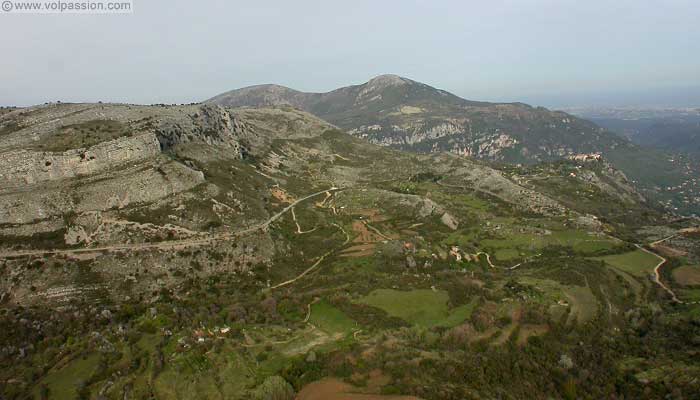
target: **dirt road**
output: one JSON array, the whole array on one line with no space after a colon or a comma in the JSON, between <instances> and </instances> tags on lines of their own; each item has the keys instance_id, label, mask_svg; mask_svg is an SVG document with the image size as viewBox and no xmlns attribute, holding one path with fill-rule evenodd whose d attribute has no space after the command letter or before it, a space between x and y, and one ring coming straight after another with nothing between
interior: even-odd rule
<instances>
[{"instance_id":1,"label":"dirt road","mask_svg":"<svg viewBox=\"0 0 700 400\"><path fill-rule=\"evenodd\" d=\"M637 244L634 245L642 251L652 255L659 259L661 261L654 267L654 282L664 290L670 295L673 302L680 304L689 304L680 300L672 289L662 282L661 278L660 269L667 261L667 259Z\"/></svg>"},{"instance_id":2,"label":"dirt road","mask_svg":"<svg viewBox=\"0 0 700 400\"><path fill-rule=\"evenodd\" d=\"M341 249L348 244L350 240L350 236L348 234L340 225L333 223L332 225L336 226L339 229L345 234L346 238L343 244L323 254L317 261L295 278L291 279L270 287L270 289L275 289L292 284L317 268L324 259Z\"/></svg>"},{"instance_id":3,"label":"dirt road","mask_svg":"<svg viewBox=\"0 0 700 400\"><path fill-rule=\"evenodd\" d=\"M326 193L344 190L340 188L332 187L315 193L314 193L298 199L262 223L234 232L226 232L199 239L189 239L166 241L154 243L143 243L121 244L97 247L74 249L57 249L37 250L15 251L4 252L0 253L0 259L4 259L31 256L64 255L69 255L88 254L127 251L156 250L177 250L192 247L206 246L217 241L234 239L254 232L267 229L273 223L301 202Z\"/></svg>"}]
</instances>

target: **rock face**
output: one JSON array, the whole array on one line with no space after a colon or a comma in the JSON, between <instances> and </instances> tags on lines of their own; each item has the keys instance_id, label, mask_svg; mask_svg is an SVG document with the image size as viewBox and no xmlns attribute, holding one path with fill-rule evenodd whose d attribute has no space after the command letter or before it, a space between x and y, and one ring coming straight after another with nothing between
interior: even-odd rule
<instances>
[{"instance_id":1,"label":"rock face","mask_svg":"<svg viewBox=\"0 0 700 400\"><path fill-rule=\"evenodd\" d=\"M154 157L160 153L159 141L153 133L147 133L136 136L120 138L85 149L75 149L60 153L40 152L23 150L11 151L2 154L0 161L0 183L10 186L39 183L40 182L72 178L100 173L129 163L134 164Z\"/></svg>"},{"instance_id":2,"label":"rock face","mask_svg":"<svg viewBox=\"0 0 700 400\"><path fill-rule=\"evenodd\" d=\"M101 211L116 208L122 208L135 203L148 203L192 188L205 181L202 172L193 170L179 163L154 160L154 164L118 171L113 171L107 175L90 176L81 180L55 185L35 185L16 191L5 190L0 193L0 224L24 224L73 212Z\"/></svg>"},{"instance_id":3,"label":"rock face","mask_svg":"<svg viewBox=\"0 0 700 400\"><path fill-rule=\"evenodd\" d=\"M7 132L0 137L0 224L28 224L71 213L101 211L152 202L190 189L206 181L202 173L161 153L184 143L199 143L217 146L238 158L243 157L246 148L261 145L238 117L218 106L149 106L66 104L35 107L3 115L0 124ZM79 135L58 137L66 127L90 126L88 133L97 142L87 147L80 147ZM57 140L68 140L68 147L74 141L76 146L65 151L54 152L41 150L35 143L51 143ZM110 121L124 127L123 135L112 139L109 131L102 131L94 121ZM66 235L66 243L79 243L84 236L80 232L70 231ZM12 227L14 233L23 231L17 227Z\"/></svg>"},{"instance_id":4,"label":"rock face","mask_svg":"<svg viewBox=\"0 0 700 400\"><path fill-rule=\"evenodd\" d=\"M206 182L204 173L195 167L194 158L202 161L241 160L249 154L264 152L276 138L309 138L333 127L316 118L297 110L227 110L217 105L141 106L118 104L50 104L23 109L14 109L0 115L0 234L19 237L60 232L66 244L75 245L84 242L86 235L80 228L66 225L64 216L120 209L159 202L189 191ZM230 210L219 203L213 212L219 214ZM238 198L231 198L232 205L242 204ZM241 213L244 206L235 206ZM183 159L175 154L187 154Z\"/></svg>"},{"instance_id":5,"label":"rock face","mask_svg":"<svg viewBox=\"0 0 700 400\"><path fill-rule=\"evenodd\" d=\"M10 111L0 115L0 265L9 267L0 278L0 293L12 293L12 301L22 305L45 301L56 307L73 299L118 298L135 293L152 293L170 285L176 280L172 272L196 268L200 274L247 272L252 266L269 264L278 249L267 229L250 229L270 219L271 213L262 200L276 180L268 175L289 176L307 170L302 165L308 144L333 127L319 119L294 109L229 110L210 105L164 106L137 106L117 104L54 104ZM65 266L78 261L90 266L80 273L73 268L56 268L49 271L27 270L25 256L33 256ZM249 232L224 247L220 240L231 232L245 230ZM285 151L279 150L280 139L298 140L304 143L296 150L294 143ZM337 150L322 156L330 164Z\"/></svg>"},{"instance_id":6,"label":"rock face","mask_svg":"<svg viewBox=\"0 0 700 400\"><path fill-rule=\"evenodd\" d=\"M234 152L241 154L243 146L239 139L246 137L247 129L243 123L221 107L213 106L202 106L200 109L189 115L190 121L166 121L157 131L158 139L163 149L169 149L176 145L180 144L200 141L206 144L229 148Z\"/></svg>"},{"instance_id":7,"label":"rock face","mask_svg":"<svg viewBox=\"0 0 700 400\"><path fill-rule=\"evenodd\" d=\"M238 150L244 141L255 144L257 139L236 114L214 105L161 106L139 106L119 104L53 104L20 110L1 116L0 127L4 132L0 139L0 152L7 152L11 150L27 150L34 147L37 141L51 142L61 129L97 121L107 121L124 125L126 136L139 136L146 133L155 134L161 148L166 150L180 143L205 143ZM90 132L98 136L104 132ZM78 144L73 149L84 147Z\"/></svg>"},{"instance_id":8,"label":"rock face","mask_svg":"<svg viewBox=\"0 0 700 400\"><path fill-rule=\"evenodd\" d=\"M594 169L581 169L579 173L574 176L577 178L597 187L603 192L611 196L617 197L624 202L628 203L645 202L645 198L634 188L627 178L624 173L614 168L605 161L598 159ZM583 161L589 164L591 161Z\"/></svg>"},{"instance_id":9,"label":"rock face","mask_svg":"<svg viewBox=\"0 0 700 400\"><path fill-rule=\"evenodd\" d=\"M138 106L119 104L52 104L7 112L0 117L0 224L13 224L5 229L14 234L51 230L56 231L57 223L47 223L66 214L119 209L136 204L148 204L189 190L205 182L204 172L196 170L191 161L173 159L172 155L182 147L192 151L202 146L209 148L196 156L232 159L241 159L250 153L263 151L276 138L311 137L332 127L307 114L294 110L249 110L233 111L214 105L161 106ZM69 231L64 238L71 244L79 243L84 236L81 232ZM66 149L59 151L46 151L46 147ZM119 126L121 131L110 131L113 126ZM24 228L21 224L31 224L33 228ZM85 138L89 139L88 145L83 145Z\"/></svg>"}]
</instances>

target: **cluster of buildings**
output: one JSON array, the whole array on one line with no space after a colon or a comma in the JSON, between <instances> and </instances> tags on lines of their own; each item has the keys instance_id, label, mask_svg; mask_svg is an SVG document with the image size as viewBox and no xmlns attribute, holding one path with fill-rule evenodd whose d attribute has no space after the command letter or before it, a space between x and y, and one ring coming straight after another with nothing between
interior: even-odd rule
<instances>
[{"instance_id":1,"label":"cluster of buildings","mask_svg":"<svg viewBox=\"0 0 700 400\"><path fill-rule=\"evenodd\" d=\"M598 162L602 161L603 158L601 153L597 152L598 153L588 153L569 155L567 158L574 161L583 162Z\"/></svg>"}]
</instances>

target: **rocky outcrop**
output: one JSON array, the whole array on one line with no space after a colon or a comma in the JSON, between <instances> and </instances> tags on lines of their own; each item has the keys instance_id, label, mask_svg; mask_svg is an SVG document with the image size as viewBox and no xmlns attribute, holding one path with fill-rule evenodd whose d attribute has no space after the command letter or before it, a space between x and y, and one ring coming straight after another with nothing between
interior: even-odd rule
<instances>
[{"instance_id":1,"label":"rocky outcrop","mask_svg":"<svg viewBox=\"0 0 700 400\"><path fill-rule=\"evenodd\" d=\"M64 240L67 245L74 245L82 243L88 243L89 239L89 236L84 227L80 226L70 226L67 230L64 236Z\"/></svg>"},{"instance_id":2,"label":"rocky outcrop","mask_svg":"<svg viewBox=\"0 0 700 400\"><path fill-rule=\"evenodd\" d=\"M429 198L417 195L401 193L391 191L376 189L366 189L361 192L363 197L372 198L381 198L382 207L387 209L398 210L405 214L417 219L438 218L442 224L453 230L457 229L459 225L459 221L451 214L446 209L443 205L437 203ZM350 212L360 211L362 205L355 202L358 199L349 193L352 191L337 193L337 204Z\"/></svg>"},{"instance_id":3,"label":"rocky outcrop","mask_svg":"<svg viewBox=\"0 0 700 400\"><path fill-rule=\"evenodd\" d=\"M441 222L446 226L453 230L455 230L458 228L459 224L455 217L448 213L444 213L441 218Z\"/></svg>"},{"instance_id":4,"label":"rocky outcrop","mask_svg":"<svg viewBox=\"0 0 700 400\"><path fill-rule=\"evenodd\" d=\"M434 123L420 121L410 122L398 125L394 124L385 127L377 124L366 126L364 125L349 131L350 134L366 139L372 143L385 146L396 146L413 145L427 141L434 140L450 136L464 134L468 131L468 127L458 120Z\"/></svg>"},{"instance_id":5,"label":"rocky outcrop","mask_svg":"<svg viewBox=\"0 0 700 400\"><path fill-rule=\"evenodd\" d=\"M643 203L647 201L632 185L624 174L600 158L594 161L600 165L600 169L586 169L584 164L584 168L580 168L577 173L572 173L572 176L598 188L606 194L617 198L626 203L634 204L635 203ZM581 162L584 163L591 163L590 158Z\"/></svg>"},{"instance_id":6,"label":"rocky outcrop","mask_svg":"<svg viewBox=\"0 0 700 400\"><path fill-rule=\"evenodd\" d=\"M208 105L172 106L143 106L100 104L61 104L35 107L1 116L0 123L18 127L14 131L0 137L0 224L34 224L47 219L59 218L67 213L77 213L122 208L132 204L149 203L190 189L204 182L204 174L161 154L165 150L182 143L201 143L215 146L228 155L236 154L241 158L245 151L243 142L253 143L254 136L238 116L220 107ZM67 127L82 127L92 139L108 138L111 132L102 130L101 120L122 127L122 136L86 147L76 148L61 152L39 151L38 143L51 143L55 137L71 145L64 137ZM80 232L68 231L66 238L69 243L80 242L84 235ZM83 143L77 137L74 143Z\"/></svg>"},{"instance_id":7,"label":"rocky outcrop","mask_svg":"<svg viewBox=\"0 0 700 400\"><path fill-rule=\"evenodd\" d=\"M440 161L436 163L438 173L451 174L453 178L448 182L440 182L441 185L448 187L469 188L508 203L512 204L522 210L548 216L557 216L564 215L567 211L566 207L555 200L545 195L517 184L504 176L500 171L474 163L469 167L460 167L453 170L450 166L450 159L457 156L450 154L443 154L435 157Z\"/></svg>"},{"instance_id":8,"label":"rocky outcrop","mask_svg":"<svg viewBox=\"0 0 700 400\"><path fill-rule=\"evenodd\" d=\"M86 149L76 149L60 153L41 152L22 150L11 151L1 154L0 161L0 183L7 186L18 186L48 181L66 179L95 174L127 164L132 164L155 157L160 151L158 140L152 132L131 137L123 137L96 145Z\"/></svg>"},{"instance_id":9,"label":"rocky outcrop","mask_svg":"<svg viewBox=\"0 0 700 400\"><path fill-rule=\"evenodd\" d=\"M87 178L76 181L71 185L38 187L32 190L15 191L0 195L0 224L24 224L66 214L108 210L114 208L123 208L131 204L149 203L192 188L204 182L204 174L172 161L160 165L134 170L128 170L106 176Z\"/></svg>"},{"instance_id":10,"label":"rocky outcrop","mask_svg":"<svg viewBox=\"0 0 700 400\"><path fill-rule=\"evenodd\" d=\"M200 142L212 145L229 148L234 152L241 154L242 147L239 139L247 133L247 129L244 123L219 106L203 106L188 116L190 121L165 121L157 131L157 136L162 148L166 150L178 144L194 142Z\"/></svg>"},{"instance_id":11,"label":"rocky outcrop","mask_svg":"<svg viewBox=\"0 0 700 400\"><path fill-rule=\"evenodd\" d=\"M192 188L204 182L203 172L193 170L179 163L169 161L146 167L125 170L117 173L80 179L70 185L42 186L30 191L22 190L0 194L0 224L24 224L70 213L78 213L107 210L115 208L123 208L131 204L148 203Z\"/></svg>"}]
</instances>

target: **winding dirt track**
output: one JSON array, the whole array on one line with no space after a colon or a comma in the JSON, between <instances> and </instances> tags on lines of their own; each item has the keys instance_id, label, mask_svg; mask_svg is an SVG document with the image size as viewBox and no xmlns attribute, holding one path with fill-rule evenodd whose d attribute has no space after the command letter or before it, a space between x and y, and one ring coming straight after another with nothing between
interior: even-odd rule
<instances>
[{"instance_id":1,"label":"winding dirt track","mask_svg":"<svg viewBox=\"0 0 700 400\"><path fill-rule=\"evenodd\" d=\"M475 254L477 257L481 255L485 255L488 263L490 267L495 269L497 267L492 263L490 255L488 253L481 251Z\"/></svg>"},{"instance_id":2,"label":"winding dirt track","mask_svg":"<svg viewBox=\"0 0 700 400\"><path fill-rule=\"evenodd\" d=\"M261 230L265 230L274 222L302 202L323 194L327 196L324 201L328 200L330 193L344 190L349 188L332 187L321 191L313 193L298 199L262 223L234 232L226 232L199 239L189 239L166 241L155 243L141 243L123 244L77 249L55 249L0 252L0 259L7 259L23 257L55 255L71 255L105 253L124 251L159 250L176 250L193 247L206 246L218 241L234 239ZM700 302L686 302L679 299L673 290L661 281L660 269L668 260L658 254L647 249L640 245L634 244L637 248L656 257L660 260L654 269L654 282L670 295L673 302L680 304L700 304ZM324 254L310 267L295 278L271 287L272 290L293 283L313 270L328 256L338 250L334 249ZM497 268L492 262L489 253L480 252L475 255L485 255L491 268ZM654 245L663 242L678 235L676 234L650 244ZM341 226L334 224L345 233L347 238L346 245L350 238ZM441 186L460 188L465 188L454 185L446 185L438 182ZM478 189L476 190L501 198L496 195L487 191ZM297 223L298 233L307 233L311 231L303 232ZM513 267L505 269L516 269L520 264Z\"/></svg>"},{"instance_id":3,"label":"winding dirt track","mask_svg":"<svg viewBox=\"0 0 700 400\"><path fill-rule=\"evenodd\" d=\"M660 269L668 260L660 255L645 248L639 245L634 245L639 249L658 258L661 261L654 267L654 274L653 281L671 296L672 301L678 304L692 305L696 304L700 304L700 301L693 301L691 302L680 300L672 289L662 282L661 278ZM652 245L657 244L676 236L675 235L668 238L652 243Z\"/></svg>"},{"instance_id":4,"label":"winding dirt track","mask_svg":"<svg viewBox=\"0 0 700 400\"><path fill-rule=\"evenodd\" d=\"M325 258L333 254L348 244L350 240L350 236L348 234L340 225L333 223L332 225L336 226L339 229L345 234L346 238L345 242L341 245L323 254L317 261L295 278L291 279L270 287L270 289L275 289L292 284L314 270Z\"/></svg>"},{"instance_id":5,"label":"winding dirt track","mask_svg":"<svg viewBox=\"0 0 700 400\"><path fill-rule=\"evenodd\" d=\"M474 254L475 256L485 255L487 259L487 261L490 267L496 269L496 268L500 268L506 270L514 270L521 266L522 265L530 261L534 258L542 256L540 255L542 254L538 254L532 257L530 257L519 263L513 266L509 267L499 267L495 265L492 263L490 254L486 252L480 251Z\"/></svg>"},{"instance_id":6,"label":"winding dirt track","mask_svg":"<svg viewBox=\"0 0 700 400\"><path fill-rule=\"evenodd\" d=\"M660 269L668 260L664 257L637 244L634 245L642 251L652 255L659 259L660 261L655 267L653 281L671 296L672 301L678 304L692 305L696 304L700 304L700 301L687 302L679 299L674 291L662 282ZM683 233L680 230L679 232L665 238L656 241L649 244L650 247L657 245L674 238Z\"/></svg>"},{"instance_id":7,"label":"winding dirt track","mask_svg":"<svg viewBox=\"0 0 700 400\"><path fill-rule=\"evenodd\" d=\"M126 251L155 250L176 250L185 248L203 246L211 244L217 241L234 239L261 230L265 230L274 222L301 202L329 192L335 192L345 190L341 188L333 187L314 193L298 199L264 222L235 232L226 232L199 239L188 239L158 242L156 243L144 243L122 244L88 248L72 249L59 249L16 251L4 252L0 253L0 259L5 259L32 256L61 255L70 255Z\"/></svg>"},{"instance_id":8,"label":"winding dirt track","mask_svg":"<svg viewBox=\"0 0 700 400\"><path fill-rule=\"evenodd\" d=\"M291 215L292 213L293 220L296 225L297 231L296 233L299 234L311 233L317 229L317 227L314 227L313 229L305 231L302 231L302 230L297 220L294 208L291 209Z\"/></svg>"}]
</instances>

